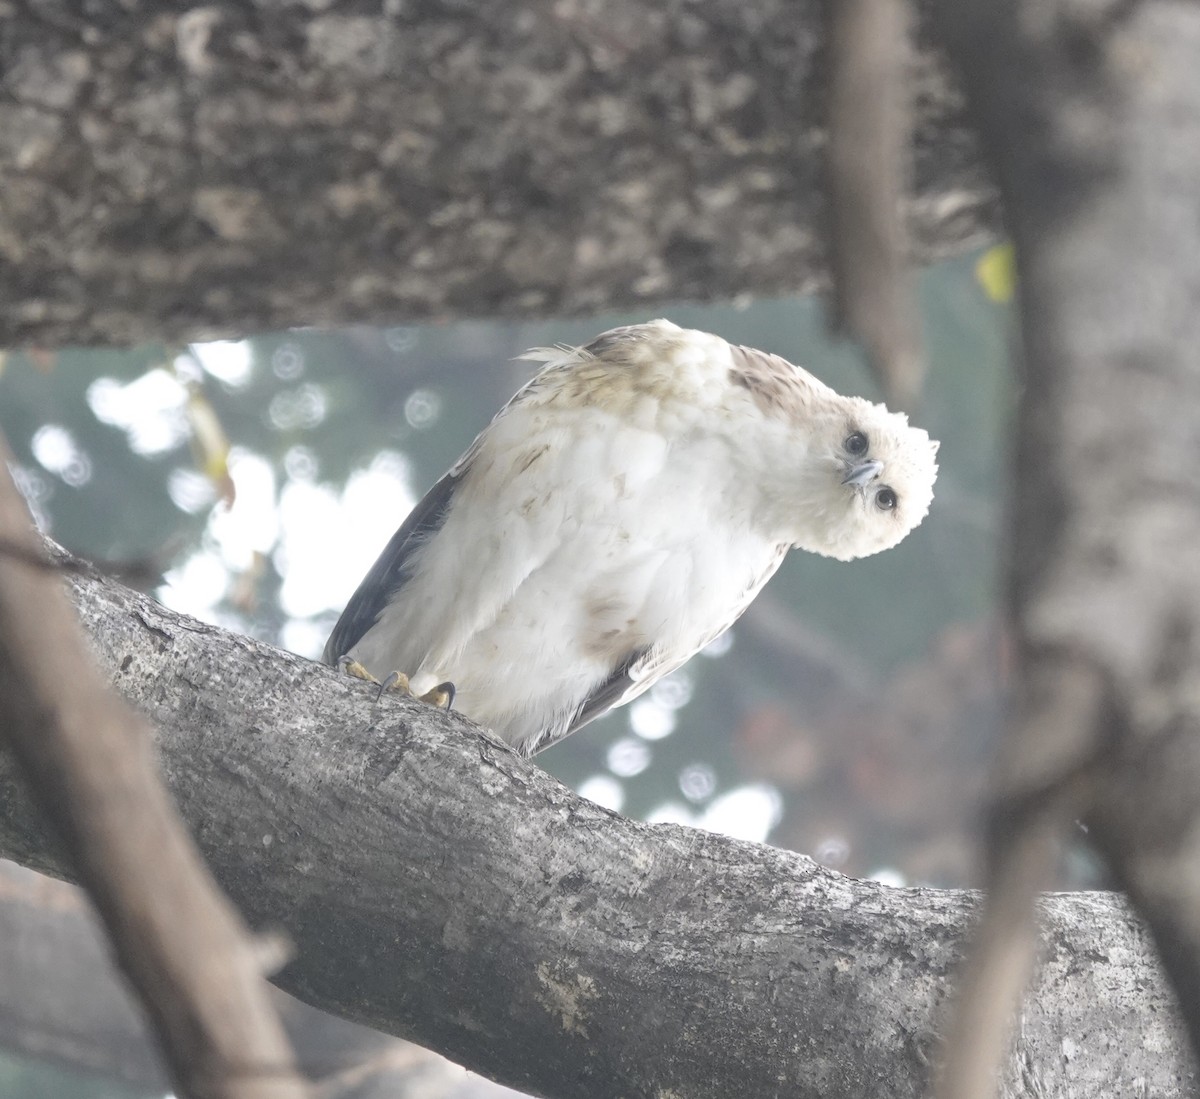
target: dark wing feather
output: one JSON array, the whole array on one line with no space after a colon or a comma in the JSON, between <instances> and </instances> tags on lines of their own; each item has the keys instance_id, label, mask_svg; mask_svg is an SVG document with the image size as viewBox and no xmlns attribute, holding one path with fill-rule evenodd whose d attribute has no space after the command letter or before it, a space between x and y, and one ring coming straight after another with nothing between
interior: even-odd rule
<instances>
[{"instance_id":1,"label":"dark wing feather","mask_svg":"<svg viewBox=\"0 0 1200 1099\"><path fill-rule=\"evenodd\" d=\"M467 471L467 462L460 460L451 471L441 478L415 506L391 539L354 593L330 635L323 654L324 661L334 666L376 623L380 615L406 581L406 568L413 551L428 540L443 524L456 487Z\"/></svg>"},{"instance_id":2,"label":"dark wing feather","mask_svg":"<svg viewBox=\"0 0 1200 1099\"><path fill-rule=\"evenodd\" d=\"M633 667L644 660L650 649L642 648L631 653L587 698L576 715L562 735L565 736L593 720L597 719L619 704L634 686L635 681L631 674Z\"/></svg>"},{"instance_id":3,"label":"dark wing feather","mask_svg":"<svg viewBox=\"0 0 1200 1099\"><path fill-rule=\"evenodd\" d=\"M635 681L630 673L634 666L648 654L649 649L641 649L632 653L619 664L609 677L596 687L572 717L566 716L544 728L523 743L520 750L525 756L531 756L555 744L584 725L602 716L623 701L627 693L634 687Z\"/></svg>"}]
</instances>

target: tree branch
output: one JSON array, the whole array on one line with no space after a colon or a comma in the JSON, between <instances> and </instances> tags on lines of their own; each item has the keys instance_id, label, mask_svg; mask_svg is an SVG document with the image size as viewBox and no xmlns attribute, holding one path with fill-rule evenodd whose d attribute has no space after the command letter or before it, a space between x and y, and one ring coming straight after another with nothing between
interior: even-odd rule
<instances>
[{"instance_id":1,"label":"tree branch","mask_svg":"<svg viewBox=\"0 0 1200 1099\"><path fill-rule=\"evenodd\" d=\"M1200 1050L1200 741L1200 584L1192 552L1200 542L1200 499L1197 495L1200 315L1200 221L1192 215L1200 166L1200 8L1167 0L1007 0L941 0L938 17L964 80L1001 188L1017 255L1026 377L1019 410L1009 600L1019 656L1014 715L993 776L988 903L996 908L973 966L982 973L1007 966L1012 1000L1031 959L1033 900L1053 861L1056 844L1076 818L1088 822L1091 840L1149 923L1183 1008L1194 1049ZM1000 1031L977 1023L1007 1014L978 1008L997 989L969 981L943 1094L954 1099L988 1096Z\"/></svg>"},{"instance_id":2,"label":"tree branch","mask_svg":"<svg viewBox=\"0 0 1200 1099\"><path fill-rule=\"evenodd\" d=\"M136 1002L114 968L109 947L83 892L70 885L0 860L0 996L0 1048L141 1089L165 1093L171 1088L157 1045ZM315 1010L272 988L271 999L287 1030L302 1072L318 1084L313 1093L321 1099L393 1099L418 1083L422 1094L430 1099L499 1099L512 1093L464 1072L425 1050Z\"/></svg>"},{"instance_id":3,"label":"tree branch","mask_svg":"<svg viewBox=\"0 0 1200 1099\"><path fill-rule=\"evenodd\" d=\"M883 1086L898 1099L924 1094L940 1003L976 902L968 893L893 889L839 877L799 855L684 828L634 823L583 800L464 720L398 697L375 701L372 688L322 666L177 615L109 580L67 577L99 657L119 690L152 719L169 785L222 883L254 923L285 927L299 951L278 982L317 1007L429 1045L478 1071L537 1094L611 1099L615 1095L874 1097ZM1116 897L1082 893L1044 901L1046 960L1028 1000L1018 1053L1005 1072L1015 1094L1031 1064L1051 1093L1098 1097L1130 1092L1138 1078L1157 1096L1188 1095L1190 1072L1162 980L1139 927ZM0 853L57 874L68 871L6 770L0 770Z\"/></svg>"},{"instance_id":4,"label":"tree branch","mask_svg":"<svg viewBox=\"0 0 1200 1099\"><path fill-rule=\"evenodd\" d=\"M0 18L6 95L0 107L0 346L104 345L400 317L410 322L452 315L556 315L809 290L822 278L819 170L822 143L819 0L731 0L649 7L641 0L506 0L481 6L434 0L381 16L260 0L240 5L104 4L84 21L50 0L28 0ZM984 237L995 222L994 206L958 117L958 100L927 51L911 71L917 100L916 193L908 207L919 258L946 255Z\"/></svg>"},{"instance_id":5,"label":"tree branch","mask_svg":"<svg viewBox=\"0 0 1200 1099\"><path fill-rule=\"evenodd\" d=\"M267 999L259 953L236 913L217 889L168 798L156 770L149 727L100 681L54 572L0 555L0 737L73 871L87 888L106 926L117 960L153 1020L179 1093L192 1099L301 1099L304 1093L282 1028ZM40 543L8 468L11 454L0 436L0 531L5 539L34 552Z\"/></svg>"},{"instance_id":6,"label":"tree branch","mask_svg":"<svg viewBox=\"0 0 1200 1099\"><path fill-rule=\"evenodd\" d=\"M908 150L911 122L908 80L911 4L906 0L825 0L829 59L827 181L829 212L828 247L833 285L831 304L834 330L859 342L891 408L910 408L919 392L925 366L913 273L908 262L902 211L908 188Z\"/></svg>"}]
</instances>

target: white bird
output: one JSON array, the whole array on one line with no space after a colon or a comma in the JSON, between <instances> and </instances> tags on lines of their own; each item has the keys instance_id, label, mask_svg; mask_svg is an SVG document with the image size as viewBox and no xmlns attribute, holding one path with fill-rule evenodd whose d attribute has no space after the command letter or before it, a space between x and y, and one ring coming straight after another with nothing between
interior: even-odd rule
<instances>
[{"instance_id":1,"label":"white bird","mask_svg":"<svg viewBox=\"0 0 1200 1099\"><path fill-rule=\"evenodd\" d=\"M432 700L453 697L459 710L529 756L606 712L633 699L732 626L793 547L847 561L893 547L923 520L932 501L937 444L905 417L860 398L840 396L809 373L780 357L660 320L607 331L582 348L533 349L521 358L546 364L511 400L408 516L358 588L329 638L324 659L382 678L399 670L401 685Z\"/></svg>"}]
</instances>

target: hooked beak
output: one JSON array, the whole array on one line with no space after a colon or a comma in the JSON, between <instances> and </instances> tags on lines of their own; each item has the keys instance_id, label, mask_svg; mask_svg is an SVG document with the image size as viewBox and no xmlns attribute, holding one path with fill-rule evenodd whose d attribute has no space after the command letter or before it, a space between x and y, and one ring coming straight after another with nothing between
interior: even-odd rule
<instances>
[{"instance_id":1,"label":"hooked beak","mask_svg":"<svg viewBox=\"0 0 1200 1099\"><path fill-rule=\"evenodd\" d=\"M879 476L883 469L883 462L877 459L870 459L848 469L842 483L860 489L864 488Z\"/></svg>"}]
</instances>

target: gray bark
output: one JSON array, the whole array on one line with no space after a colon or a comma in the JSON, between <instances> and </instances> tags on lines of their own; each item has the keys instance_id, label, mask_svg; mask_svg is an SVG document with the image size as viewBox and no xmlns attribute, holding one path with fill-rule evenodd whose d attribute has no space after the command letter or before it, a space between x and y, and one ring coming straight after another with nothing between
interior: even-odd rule
<instances>
[{"instance_id":1,"label":"gray bark","mask_svg":"<svg viewBox=\"0 0 1200 1099\"><path fill-rule=\"evenodd\" d=\"M476 5L447 0L376 5L246 3L195 7L103 0L81 12L56 0L29 0L0 12L0 55L5 59L0 127L0 346L106 344L244 334L293 325L458 315L547 315L806 291L822 278L819 175L822 132L819 0L647 4L640 0L510 0ZM918 127L914 153L916 192L909 208L918 257L929 260L984 238L996 214L946 80L927 51L912 68Z\"/></svg>"},{"instance_id":2,"label":"gray bark","mask_svg":"<svg viewBox=\"0 0 1200 1099\"><path fill-rule=\"evenodd\" d=\"M641 825L584 801L464 719L399 698L374 699L374 688L302 659L174 614L116 584L81 576L71 580L86 629L117 689L153 722L169 786L222 884L254 924L285 928L298 952L277 983L317 1007L420 1042L512 1086L554 1097L674 1096L904 1097L923 1094L940 1025L938 1012L975 906L974 896L954 891L897 890L841 877L796 854L680 827ZM1049 896L1043 904L1044 958L1005 1077L1012 1095L1194 1095L1193 1077L1168 994L1141 928L1118 898L1101 894ZM56 874L68 872L5 766L0 773L0 853Z\"/></svg>"},{"instance_id":3,"label":"gray bark","mask_svg":"<svg viewBox=\"0 0 1200 1099\"><path fill-rule=\"evenodd\" d=\"M1018 263L1026 373L1018 419L1009 602L1018 654L1014 715L992 784L991 894L1022 880L1026 910L1052 856L1052 841L1078 817L1152 931L1182 1005L1194 1049L1200 1050L1200 596L1195 554L1200 541L1200 497L1197 493L1200 317L1200 220L1196 216L1200 153L1200 6L1168 0L1016 0L1003 4L944 0L940 13L1002 190ZM992 957L1000 964L1019 906L1003 897ZM951 1089L955 1099L984 1093L984 1057L975 1063L978 1086Z\"/></svg>"},{"instance_id":4,"label":"gray bark","mask_svg":"<svg viewBox=\"0 0 1200 1099\"><path fill-rule=\"evenodd\" d=\"M113 965L107 940L81 889L0 860L0 1028L0 1047L64 1067L164 1094L171 1088L157 1045L140 1010ZM479 1078L467 1076L443 1060L415 1046L319 1012L275 989L271 998L285 1026L300 1067L309 1078L321 1081L321 1099L392 1099L416 1088L424 1099L498 1099L515 1094Z\"/></svg>"}]
</instances>

